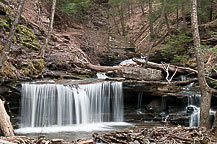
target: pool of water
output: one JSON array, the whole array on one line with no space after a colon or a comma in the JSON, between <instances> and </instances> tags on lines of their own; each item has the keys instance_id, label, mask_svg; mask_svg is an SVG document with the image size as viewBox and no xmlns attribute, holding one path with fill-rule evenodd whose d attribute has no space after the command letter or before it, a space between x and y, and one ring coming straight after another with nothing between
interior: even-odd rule
<instances>
[{"instance_id":1,"label":"pool of water","mask_svg":"<svg viewBox=\"0 0 217 144\"><path fill-rule=\"evenodd\" d=\"M38 137L43 135L44 136L47 138L54 139L62 139L66 142L71 142L80 139L89 139L94 138L91 136L95 133L102 134L108 133L114 131L120 130L124 130L124 129L133 127L136 125L124 122L105 122L105 123L85 124L68 126L64 126L58 127L60 126L45 127L31 128L31 127L16 129L15 132L19 135L23 135L34 138L38 138Z\"/></svg>"}]
</instances>

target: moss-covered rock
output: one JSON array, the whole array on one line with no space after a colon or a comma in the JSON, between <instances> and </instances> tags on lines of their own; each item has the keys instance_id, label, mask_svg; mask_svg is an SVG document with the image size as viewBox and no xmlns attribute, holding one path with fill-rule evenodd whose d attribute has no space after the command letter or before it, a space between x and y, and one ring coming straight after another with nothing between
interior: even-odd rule
<instances>
[{"instance_id":1,"label":"moss-covered rock","mask_svg":"<svg viewBox=\"0 0 217 144\"><path fill-rule=\"evenodd\" d=\"M6 16L1 16L0 14L0 29L2 29L5 33L5 31L9 31L10 27L10 25L7 19L3 17L5 17Z\"/></svg>"},{"instance_id":2,"label":"moss-covered rock","mask_svg":"<svg viewBox=\"0 0 217 144\"><path fill-rule=\"evenodd\" d=\"M31 60L23 61L21 64L21 71L24 75L31 76L41 74L39 73L43 72L44 64L44 60L42 59L35 59Z\"/></svg>"},{"instance_id":3,"label":"moss-covered rock","mask_svg":"<svg viewBox=\"0 0 217 144\"><path fill-rule=\"evenodd\" d=\"M2 3L1 5L0 3L0 15L6 15L7 14L7 10ZM0 2L1 4L1 0Z\"/></svg>"},{"instance_id":4,"label":"moss-covered rock","mask_svg":"<svg viewBox=\"0 0 217 144\"><path fill-rule=\"evenodd\" d=\"M4 67L0 69L0 76L9 78L14 79L18 79L17 74L16 68L11 64L11 63L5 62Z\"/></svg>"},{"instance_id":5,"label":"moss-covered rock","mask_svg":"<svg viewBox=\"0 0 217 144\"><path fill-rule=\"evenodd\" d=\"M40 50L41 46L35 36L33 32L32 33L32 29L25 25L19 25L16 30L16 42L22 44L20 45L31 50L36 50L36 51Z\"/></svg>"}]
</instances>

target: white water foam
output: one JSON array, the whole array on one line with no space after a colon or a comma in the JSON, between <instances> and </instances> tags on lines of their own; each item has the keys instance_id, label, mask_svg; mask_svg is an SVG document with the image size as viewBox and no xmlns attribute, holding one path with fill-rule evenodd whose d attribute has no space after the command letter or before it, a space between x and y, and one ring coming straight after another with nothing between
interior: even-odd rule
<instances>
[{"instance_id":1,"label":"white water foam","mask_svg":"<svg viewBox=\"0 0 217 144\"><path fill-rule=\"evenodd\" d=\"M84 132L101 131L105 131L114 130L114 126L129 126L133 125L128 123L122 122L103 122L105 123L100 123L86 124L82 124L66 126L59 126L41 127L30 127L20 128L15 130L15 133L20 134L38 133L49 133L66 132L79 132L83 131Z\"/></svg>"},{"instance_id":2,"label":"white water foam","mask_svg":"<svg viewBox=\"0 0 217 144\"><path fill-rule=\"evenodd\" d=\"M190 106L194 108L194 112L191 114L190 123L189 121L189 126L199 126L200 120L200 107L197 107L192 105ZM209 114L210 112L210 116L214 116L215 118L216 112L210 109Z\"/></svg>"},{"instance_id":3,"label":"white water foam","mask_svg":"<svg viewBox=\"0 0 217 144\"><path fill-rule=\"evenodd\" d=\"M106 80L105 79L109 77L105 74L107 73L98 72L96 75L98 79Z\"/></svg>"}]
</instances>

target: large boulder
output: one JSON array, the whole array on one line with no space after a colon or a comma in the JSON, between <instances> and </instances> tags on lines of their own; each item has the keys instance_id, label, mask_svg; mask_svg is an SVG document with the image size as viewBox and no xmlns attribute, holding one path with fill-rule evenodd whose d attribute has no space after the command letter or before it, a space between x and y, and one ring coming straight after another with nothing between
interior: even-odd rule
<instances>
[{"instance_id":1,"label":"large boulder","mask_svg":"<svg viewBox=\"0 0 217 144\"><path fill-rule=\"evenodd\" d=\"M152 69L148 68L147 69L143 68L131 67L126 67L122 69L115 70L115 76L122 77L128 79L138 80L155 81L163 79L162 74L161 70Z\"/></svg>"}]
</instances>

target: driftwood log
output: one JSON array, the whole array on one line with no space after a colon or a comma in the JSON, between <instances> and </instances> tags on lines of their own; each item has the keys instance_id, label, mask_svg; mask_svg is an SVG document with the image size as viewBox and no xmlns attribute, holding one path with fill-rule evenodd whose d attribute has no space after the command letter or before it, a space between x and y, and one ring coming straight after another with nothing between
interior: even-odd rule
<instances>
[{"instance_id":1,"label":"driftwood log","mask_svg":"<svg viewBox=\"0 0 217 144\"><path fill-rule=\"evenodd\" d=\"M82 63L81 65L82 67L97 71L105 72L110 71L119 70L125 68L125 66L104 66L94 65L90 63ZM171 72L175 72L177 68L177 73L186 74L197 74L197 71L193 69L185 67L179 67L174 65L170 65L168 69ZM145 67L149 68L161 70L163 70L163 64L160 64L152 62L147 62L147 66ZM145 63L145 61L142 61L135 58L132 59L132 60L139 65L144 65Z\"/></svg>"},{"instance_id":2,"label":"driftwood log","mask_svg":"<svg viewBox=\"0 0 217 144\"><path fill-rule=\"evenodd\" d=\"M177 73L188 74L197 74L197 71L193 69L185 67L178 67L174 65L170 65L168 69L170 72L175 72L177 68ZM160 64L152 62L149 62L148 60L146 67L156 69L163 70L163 65L165 64ZM131 59L139 65L144 65L145 63L145 61L142 61L135 58Z\"/></svg>"},{"instance_id":3,"label":"driftwood log","mask_svg":"<svg viewBox=\"0 0 217 144\"><path fill-rule=\"evenodd\" d=\"M92 70L104 72L112 71L121 69L125 68L122 66L104 66L94 65L90 63L86 63L82 65L86 68L88 68Z\"/></svg>"},{"instance_id":4,"label":"driftwood log","mask_svg":"<svg viewBox=\"0 0 217 144\"><path fill-rule=\"evenodd\" d=\"M0 129L2 133L3 136L14 136L14 130L10 120L10 118L5 109L4 104L5 102L0 99L0 116L1 114L0 123Z\"/></svg>"},{"instance_id":5,"label":"driftwood log","mask_svg":"<svg viewBox=\"0 0 217 144\"><path fill-rule=\"evenodd\" d=\"M95 65L88 63L84 65L86 66L85 67L93 70L98 71L104 72L113 71L115 76L124 78L128 79L141 80L146 80L150 81L151 80L155 81L160 80L162 79L162 75L161 70L146 68L148 69L143 68L136 66L138 67L116 66L101 66Z\"/></svg>"}]
</instances>

